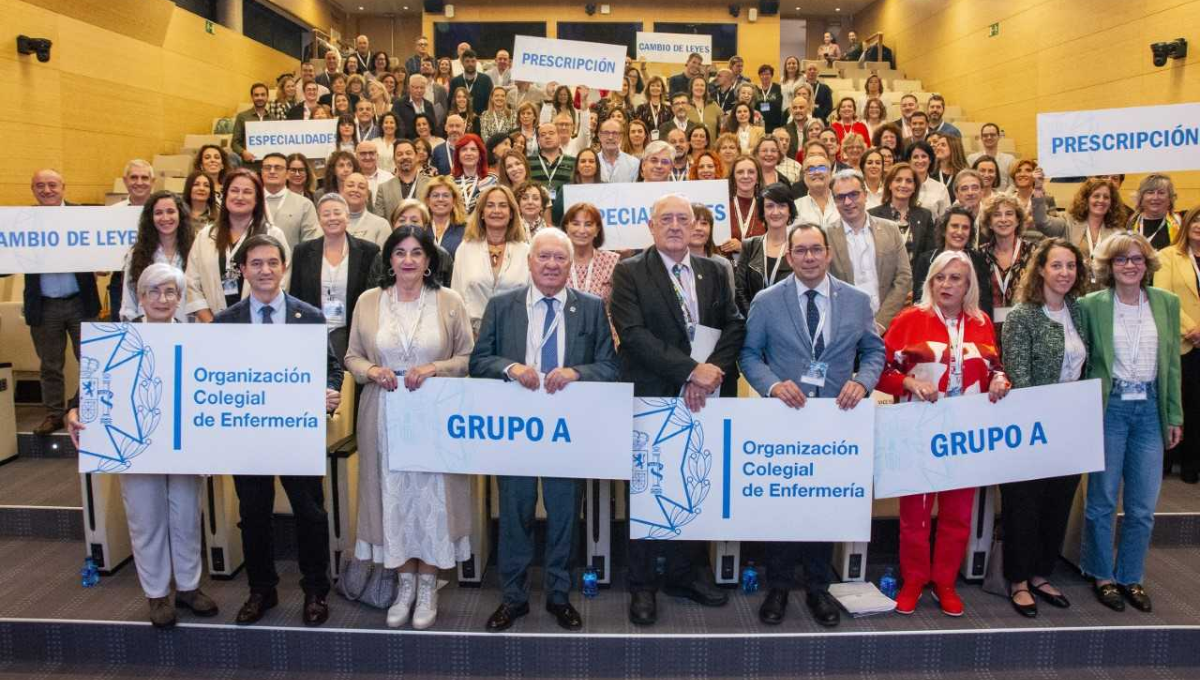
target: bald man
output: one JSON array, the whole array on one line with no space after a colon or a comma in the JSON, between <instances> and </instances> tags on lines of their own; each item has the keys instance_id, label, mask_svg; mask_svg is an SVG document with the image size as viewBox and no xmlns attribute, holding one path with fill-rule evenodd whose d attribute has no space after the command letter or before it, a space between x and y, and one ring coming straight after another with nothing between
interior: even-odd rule
<instances>
[{"instance_id":1,"label":"bald man","mask_svg":"<svg viewBox=\"0 0 1200 680\"><path fill-rule=\"evenodd\" d=\"M65 413L66 389L63 370L68 339L78 362L80 341L80 326L83 321L94 319L100 312L100 301L94 272L25 274L23 312L40 364L40 378L43 404L46 411L45 419L32 431L35 435L46 436L62 428ZM64 200L65 182L61 174L51 169L41 169L32 176L31 189L38 206L49 207L71 205Z\"/></svg>"}]
</instances>

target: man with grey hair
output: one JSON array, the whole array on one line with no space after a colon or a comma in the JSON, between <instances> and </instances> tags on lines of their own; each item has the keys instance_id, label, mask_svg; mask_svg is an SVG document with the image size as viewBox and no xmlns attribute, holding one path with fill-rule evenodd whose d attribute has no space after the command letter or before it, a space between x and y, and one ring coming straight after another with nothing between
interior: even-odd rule
<instances>
[{"instance_id":1,"label":"man with grey hair","mask_svg":"<svg viewBox=\"0 0 1200 680\"><path fill-rule=\"evenodd\" d=\"M493 67L484 72L490 77L494 86L501 87L507 87L512 83L511 68L511 57L509 52L505 49L501 49L496 52Z\"/></svg>"},{"instance_id":2,"label":"man with grey hair","mask_svg":"<svg viewBox=\"0 0 1200 680\"><path fill-rule=\"evenodd\" d=\"M421 69L421 60L430 55L430 42L428 37L424 35L419 35L414 43L415 53L405 61L405 69L411 78L414 74L418 74Z\"/></svg>"},{"instance_id":3,"label":"man with grey hair","mask_svg":"<svg viewBox=\"0 0 1200 680\"><path fill-rule=\"evenodd\" d=\"M674 164L675 149L667 140L656 140L647 145L644 151L641 163L641 174L644 182L663 182L668 181Z\"/></svg>"},{"instance_id":4,"label":"man with grey hair","mask_svg":"<svg viewBox=\"0 0 1200 680\"><path fill-rule=\"evenodd\" d=\"M439 130L446 116L445 107L427 98L428 81L423 75L419 74L410 75L407 96L393 104L393 111L400 120L400 129L396 134L397 138L404 139L415 139L417 135L415 128L415 119L417 115L424 114L431 118L434 135Z\"/></svg>"},{"instance_id":5,"label":"man with grey hair","mask_svg":"<svg viewBox=\"0 0 1200 680\"><path fill-rule=\"evenodd\" d=\"M564 231L544 228L534 236L528 256L531 285L498 295L488 301L468 369L472 377L511 380L527 389L552 394L571 389L570 384L577 381L608 382L617 380L617 360L602 298L567 287L572 266L573 246ZM502 603L486 622L488 632L504 631L529 612L527 572L534 559L534 514L537 503L538 477L502 476L498 478L500 498L500 525L498 562L504 591ZM583 620L568 599L572 581L569 567L580 498L580 480L569 478L541 478L542 496L547 518L544 576L545 606L563 629L581 629Z\"/></svg>"},{"instance_id":6,"label":"man with grey hair","mask_svg":"<svg viewBox=\"0 0 1200 680\"><path fill-rule=\"evenodd\" d=\"M150 163L142 159L133 159L124 166L122 179L127 192L127 198L114 204L112 207L143 206L153 190L155 178L155 171Z\"/></svg>"},{"instance_id":7,"label":"man with grey hair","mask_svg":"<svg viewBox=\"0 0 1200 680\"><path fill-rule=\"evenodd\" d=\"M466 133L466 120L458 114L449 114L445 122L445 142L434 148L432 152L430 161L440 175L451 175L453 170L453 157L452 150L457 141Z\"/></svg>"},{"instance_id":8,"label":"man with grey hair","mask_svg":"<svg viewBox=\"0 0 1200 680\"><path fill-rule=\"evenodd\" d=\"M611 318L620 340L620 381L633 383L635 397L677 397L682 393L685 405L694 412L702 409L709 395L737 396L737 360L745 334L744 320L735 303L733 289L722 268L713 261L690 255L689 242L695 217L689 198L672 192L654 202L649 227L655 244L642 252L617 264L612 275ZM632 598L628 617L636 625L652 625L657 619L656 592L660 583L655 570L659 556L665 558L664 593L689 599L707 607L726 604L728 595L713 586L702 542L632 539L628 551L629 586Z\"/></svg>"},{"instance_id":9,"label":"man with grey hair","mask_svg":"<svg viewBox=\"0 0 1200 680\"><path fill-rule=\"evenodd\" d=\"M829 270L833 276L865 292L870 298L872 311L875 316L876 330L882 335L894 317L905 305L912 288L911 267L904 240L895 222L868 214L866 210L867 192L863 176L854 170L843 170L834 174L831 181L831 196L839 213L840 221L826 231L832 258Z\"/></svg>"},{"instance_id":10,"label":"man with grey hair","mask_svg":"<svg viewBox=\"0 0 1200 680\"><path fill-rule=\"evenodd\" d=\"M737 102L736 87L732 71L728 68L721 68L717 72L709 87L709 92L714 101L720 106L724 114L729 114Z\"/></svg>"},{"instance_id":11,"label":"man with grey hair","mask_svg":"<svg viewBox=\"0 0 1200 680\"><path fill-rule=\"evenodd\" d=\"M600 124L598 133L601 149L599 156L599 169L601 182L607 183L636 182L640 164L637 158L621 150L621 144L624 131L624 125L618 118L610 117Z\"/></svg>"},{"instance_id":12,"label":"man with grey hair","mask_svg":"<svg viewBox=\"0 0 1200 680\"><path fill-rule=\"evenodd\" d=\"M364 35L358 35L355 41L355 51L347 58L354 59L358 62L358 73L364 76L371 71L371 54L369 44L369 38Z\"/></svg>"},{"instance_id":13,"label":"man with grey hair","mask_svg":"<svg viewBox=\"0 0 1200 680\"><path fill-rule=\"evenodd\" d=\"M367 209L370 193L368 181L361 173L352 173L342 182L342 196L346 201L349 211L349 223L347 231L351 236L373 242L381 248L393 229L387 220L372 213Z\"/></svg>"}]
</instances>

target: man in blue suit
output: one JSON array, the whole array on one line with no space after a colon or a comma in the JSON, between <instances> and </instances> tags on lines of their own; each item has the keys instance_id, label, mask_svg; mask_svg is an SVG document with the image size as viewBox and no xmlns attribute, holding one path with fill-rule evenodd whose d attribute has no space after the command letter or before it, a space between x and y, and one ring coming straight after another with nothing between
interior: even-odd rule
<instances>
[{"instance_id":1,"label":"man in blue suit","mask_svg":"<svg viewBox=\"0 0 1200 680\"><path fill-rule=\"evenodd\" d=\"M487 304L468 370L472 377L511 380L534 392L543 386L549 395L560 391L577 381L613 382L618 376L618 363L602 299L567 287L574 248L563 230L545 229L535 234L527 260L533 284L492 298ZM487 621L486 628L490 633L505 630L529 611L527 573L534 554L533 529L538 480L534 477L502 476L498 478L500 501L499 567L503 584L503 602ZM566 630L580 630L582 619L567 599L571 584L569 560L579 513L580 480L568 478L542 478L543 499L547 514L544 586L547 609Z\"/></svg>"},{"instance_id":2,"label":"man in blue suit","mask_svg":"<svg viewBox=\"0 0 1200 680\"><path fill-rule=\"evenodd\" d=\"M325 317L320 310L282 291L287 251L279 241L263 233L247 238L234 258L251 290L251 295L218 314L213 323L272 324L325 324ZM259 621L278 601L276 587L279 580L274 564L273 517L275 489L273 476L234 475L234 484L239 500L239 512L247 575L251 594L237 614L236 623L246 625ZM329 617L326 597L330 588L328 519L324 504L322 478L311 476L281 476L280 481L289 499L295 516L299 566L302 574L301 585L306 597L301 617L306 626L318 626ZM331 412L338 407L343 376L341 365L327 342L326 410Z\"/></svg>"},{"instance_id":3,"label":"man in blue suit","mask_svg":"<svg viewBox=\"0 0 1200 680\"><path fill-rule=\"evenodd\" d=\"M779 399L792 408L801 409L810 398L836 398L840 409L853 409L876 385L885 364L884 343L876 332L869 295L827 274L832 255L824 231L816 225L799 224L789 230L787 260L795 275L759 293L752 302L746 324L746 336L739 363L750 385L760 394ZM806 603L819 625L836 626L840 619L838 607L828 592L831 575L832 544L827 542L777 542L766 545L766 561L769 592L758 613L762 622L773 625L783 622L790 590L796 586L794 574L797 561L804 563Z\"/></svg>"}]
</instances>

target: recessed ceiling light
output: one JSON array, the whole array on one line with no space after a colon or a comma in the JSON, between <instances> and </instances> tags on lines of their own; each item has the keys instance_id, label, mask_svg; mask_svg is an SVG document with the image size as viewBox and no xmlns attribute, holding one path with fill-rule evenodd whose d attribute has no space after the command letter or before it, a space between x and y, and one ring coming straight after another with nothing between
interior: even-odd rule
<instances>
[{"instance_id":1,"label":"recessed ceiling light","mask_svg":"<svg viewBox=\"0 0 1200 680\"><path fill-rule=\"evenodd\" d=\"M365 7L363 6L359 6L359 11L365 11Z\"/></svg>"},{"instance_id":2,"label":"recessed ceiling light","mask_svg":"<svg viewBox=\"0 0 1200 680\"><path fill-rule=\"evenodd\" d=\"M408 6L404 6L402 9L405 11L409 10L409 8Z\"/></svg>"},{"instance_id":3,"label":"recessed ceiling light","mask_svg":"<svg viewBox=\"0 0 1200 680\"><path fill-rule=\"evenodd\" d=\"M835 8L836 13L841 11L840 6L839 8Z\"/></svg>"}]
</instances>

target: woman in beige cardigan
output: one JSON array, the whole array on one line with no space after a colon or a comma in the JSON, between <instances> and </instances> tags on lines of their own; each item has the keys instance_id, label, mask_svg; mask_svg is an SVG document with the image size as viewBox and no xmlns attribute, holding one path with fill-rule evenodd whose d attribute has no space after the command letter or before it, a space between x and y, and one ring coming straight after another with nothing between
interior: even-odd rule
<instances>
[{"instance_id":1,"label":"woman in beige cardigan","mask_svg":"<svg viewBox=\"0 0 1200 680\"><path fill-rule=\"evenodd\" d=\"M384 392L398 389L417 390L431 376L465 377L473 342L470 320L460 295L438 284L438 249L426 229L401 225L386 240L383 251L387 265L380 287L362 293L355 308L345 364L359 384L366 384L359 402L358 441L360 460L356 558L400 569L398 594L386 617L389 627L400 627L411 618L414 629L432 627L437 614L437 570L450 568L470 555L470 494L467 476L424 472L390 472L387 461L387 423L404 415L389 412Z\"/></svg>"}]
</instances>

